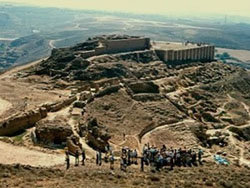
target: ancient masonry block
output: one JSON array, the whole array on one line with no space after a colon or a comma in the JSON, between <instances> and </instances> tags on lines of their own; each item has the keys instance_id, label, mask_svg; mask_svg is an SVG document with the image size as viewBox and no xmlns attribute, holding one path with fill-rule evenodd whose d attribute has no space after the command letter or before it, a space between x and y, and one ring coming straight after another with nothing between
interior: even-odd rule
<instances>
[{"instance_id":1,"label":"ancient masonry block","mask_svg":"<svg viewBox=\"0 0 250 188\"><path fill-rule=\"evenodd\" d=\"M165 43L165 47L163 43L161 41L159 49L157 46L157 43L154 49L156 53L160 59L161 60L165 62L171 62L184 63L188 61L194 61L192 62L200 61L205 62L205 61L209 62L214 60L215 47L211 45L203 44L192 44L194 43L188 44L169 43Z\"/></svg>"}]
</instances>

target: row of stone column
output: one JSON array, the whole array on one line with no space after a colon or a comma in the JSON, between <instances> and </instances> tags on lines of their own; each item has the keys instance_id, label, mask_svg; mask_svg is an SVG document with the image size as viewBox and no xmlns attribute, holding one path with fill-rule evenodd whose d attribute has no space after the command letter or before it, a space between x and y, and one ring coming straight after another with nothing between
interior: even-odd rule
<instances>
[{"instance_id":1,"label":"row of stone column","mask_svg":"<svg viewBox=\"0 0 250 188\"><path fill-rule=\"evenodd\" d=\"M165 61L203 61L211 61L214 59L215 47L213 46L199 46L201 47L187 49L175 50L167 50L165 56Z\"/></svg>"}]
</instances>

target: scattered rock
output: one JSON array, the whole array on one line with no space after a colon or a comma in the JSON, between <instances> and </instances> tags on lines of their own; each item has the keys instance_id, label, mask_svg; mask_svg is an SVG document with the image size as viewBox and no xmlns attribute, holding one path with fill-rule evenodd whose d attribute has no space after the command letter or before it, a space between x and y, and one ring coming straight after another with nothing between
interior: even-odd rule
<instances>
[{"instance_id":1,"label":"scattered rock","mask_svg":"<svg viewBox=\"0 0 250 188\"><path fill-rule=\"evenodd\" d=\"M1 122L0 123L0 136L9 136L13 135L18 132L22 131L33 126L40 120L46 117L47 116L47 112L46 108L41 107L35 110L31 110L23 113L17 114L14 115L8 118Z\"/></svg>"},{"instance_id":2,"label":"scattered rock","mask_svg":"<svg viewBox=\"0 0 250 188\"><path fill-rule=\"evenodd\" d=\"M47 121L42 121L38 123L35 130L35 134L38 142L47 145L57 145L66 146L66 143L67 137L71 136L73 133L71 128L70 125L69 125L64 122L59 120L49 121L45 120Z\"/></svg>"},{"instance_id":3,"label":"scattered rock","mask_svg":"<svg viewBox=\"0 0 250 188\"><path fill-rule=\"evenodd\" d=\"M105 147L108 145L108 141L111 137L108 132L107 128L105 126L99 125L96 118L93 118L88 120L87 124L80 124L79 127L81 135L84 135L86 140L91 147L98 150L105 151Z\"/></svg>"}]
</instances>

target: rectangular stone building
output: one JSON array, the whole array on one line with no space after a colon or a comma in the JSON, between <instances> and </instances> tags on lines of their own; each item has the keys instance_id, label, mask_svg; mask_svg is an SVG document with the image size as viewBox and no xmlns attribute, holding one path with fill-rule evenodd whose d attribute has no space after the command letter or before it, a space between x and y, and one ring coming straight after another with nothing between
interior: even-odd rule
<instances>
[{"instance_id":1,"label":"rectangular stone building","mask_svg":"<svg viewBox=\"0 0 250 188\"><path fill-rule=\"evenodd\" d=\"M179 43L159 42L153 42L152 45L156 53L161 60L165 62L177 63L194 62L199 62L197 61L204 62L209 62L214 60L215 48L213 45L203 44L183 43L185 44Z\"/></svg>"}]
</instances>

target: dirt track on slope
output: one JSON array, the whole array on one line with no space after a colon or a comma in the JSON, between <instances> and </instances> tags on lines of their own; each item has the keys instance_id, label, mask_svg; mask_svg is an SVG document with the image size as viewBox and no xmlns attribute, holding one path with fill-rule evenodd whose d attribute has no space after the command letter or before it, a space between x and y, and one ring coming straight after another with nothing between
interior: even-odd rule
<instances>
[{"instance_id":1,"label":"dirt track on slope","mask_svg":"<svg viewBox=\"0 0 250 188\"><path fill-rule=\"evenodd\" d=\"M3 164L14 164L18 163L23 165L38 166L43 166L48 167L53 166L64 163L64 155L62 154L49 154L39 151L30 150L30 149L23 147L19 146L15 146L11 144L5 143L0 141L0 154L1 152L0 158L0 162Z\"/></svg>"}]
</instances>

